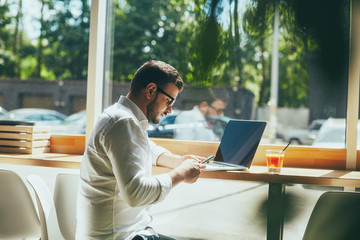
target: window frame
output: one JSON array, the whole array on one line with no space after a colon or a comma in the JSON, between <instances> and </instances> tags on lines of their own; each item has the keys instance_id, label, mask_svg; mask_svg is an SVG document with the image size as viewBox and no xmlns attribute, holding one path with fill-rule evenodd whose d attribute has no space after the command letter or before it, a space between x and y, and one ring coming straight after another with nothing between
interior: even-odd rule
<instances>
[{"instance_id":1,"label":"window frame","mask_svg":"<svg viewBox=\"0 0 360 240\"><path fill-rule=\"evenodd\" d=\"M357 125L358 125L359 103L359 90L360 92L359 84L360 68L359 70L360 62L360 53L359 48L360 32L359 28L360 26L359 22L360 18L360 0L352 0L351 3L350 16L350 20L349 65L349 77L348 81L347 104L346 129L346 170L356 170L357 166L357 134L358 130Z\"/></svg>"},{"instance_id":2,"label":"window frame","mask_svg":"<svg viewBox=\"0 0 360 240\"><path fill-rule=\"evenodd\" d=\"M107 8L108 0L91 0L90 21L89 44L88 67L87 87L86 110L86 143L89 138L91 132L95 124L95 121L101 113L103 109L103 88L104 74L105 48L105 44Z\"/></svg>"}]
</instances>

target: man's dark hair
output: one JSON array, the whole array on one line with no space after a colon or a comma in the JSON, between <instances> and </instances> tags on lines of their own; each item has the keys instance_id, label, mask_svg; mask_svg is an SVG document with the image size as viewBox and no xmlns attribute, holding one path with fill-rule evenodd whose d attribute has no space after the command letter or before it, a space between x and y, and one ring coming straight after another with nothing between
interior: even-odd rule
<instances>
[{"instance_id":1,"label":"man's dark hair","mask_svg":"<svg viewBox=\"0 0 360 240\"><path fill-rule=\"evenodd\" d=\"M223 101L225 103L227 102L224 98L220 97L219 94L216 93L211 90L210 90L208 94L206 99L202 101L206 101L208 105L213 105L211 104L217 100Z\"/></svg>"},{"instance_id":2,"label":"man's dark hair","mask_svg":"<svg viewBox=\"0 0 360 240\"><path fill-rule=\"evenodd\" d=\"M136 72L131 81L130 88L130 92L135 95L136 95L150 83L154 83L160 88L165 88L168 83L172 83L176 85L180 91L182 91L184 83L178 72L175 68L168 64L164 62L160 61L150 60L141 66Z\"/></svg>"}]
</instances>

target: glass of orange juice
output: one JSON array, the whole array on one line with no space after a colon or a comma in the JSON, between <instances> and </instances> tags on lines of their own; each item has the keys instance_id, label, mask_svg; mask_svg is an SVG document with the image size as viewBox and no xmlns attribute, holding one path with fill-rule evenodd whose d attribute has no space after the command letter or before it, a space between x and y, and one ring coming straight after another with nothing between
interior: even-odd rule
<instances>
[{"instance_id":1,"label":"glass of orange juice","mask_svg":"<svg viewBox=\"0 0 360 240\"><path fill-rule=\"evenodd\" d=\"M266 150L266 155L268 170L269 173L276 174L280 173L282 167L285 154L286 153L282 150L279 150L270 149Z\"/></svg>"}]
</instances>

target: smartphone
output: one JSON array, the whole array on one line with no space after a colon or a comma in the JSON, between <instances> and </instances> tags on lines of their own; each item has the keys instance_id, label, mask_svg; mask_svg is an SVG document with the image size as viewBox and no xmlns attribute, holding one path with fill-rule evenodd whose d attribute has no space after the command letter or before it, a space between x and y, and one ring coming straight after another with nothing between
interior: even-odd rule
<instances>
[{"instance_id":1,"label":"smartphone","mask_svg":"<svg viewBox=\"0 0 360 240\"><path fill-rule=\"evenodd\" d=\"M203 163L206 163L215 157L215 155L212 155L208 157L203 160Z\"/></svg>"}]
</instances>

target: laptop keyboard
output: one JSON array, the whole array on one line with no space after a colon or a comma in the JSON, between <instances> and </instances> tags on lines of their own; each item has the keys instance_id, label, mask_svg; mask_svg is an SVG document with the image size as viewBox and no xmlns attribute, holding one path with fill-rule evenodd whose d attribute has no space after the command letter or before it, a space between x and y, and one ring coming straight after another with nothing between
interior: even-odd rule
<instances>
[{"instance_id":1,"label":"laptop keyboard","mask_svg":"<svg viewBox=\"0 0 360 240\"><path fill-rule=\"evenodd\" d=\"M212 161L214 162L209 162L208 165L213 166L226 168L230 167L223 164L216 162Z\"/></svg>"}]
</instances>

